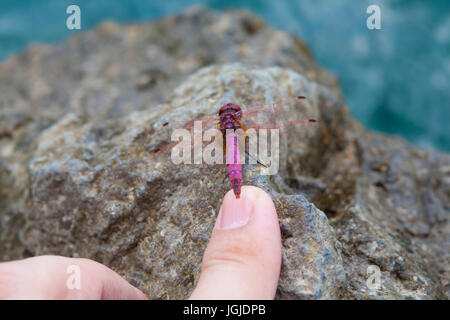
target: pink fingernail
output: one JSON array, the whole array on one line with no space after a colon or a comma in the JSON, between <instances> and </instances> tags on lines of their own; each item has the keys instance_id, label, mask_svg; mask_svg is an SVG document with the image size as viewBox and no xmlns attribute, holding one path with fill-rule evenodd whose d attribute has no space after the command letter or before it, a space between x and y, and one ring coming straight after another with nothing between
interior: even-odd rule
<instances>
[{"instance_id":1,"label":"pink fingernail","mask_svg":"<svg viewBox=\"0 0 450 320\"><path fill-rule=\"evenodd\" d=\"M232 192L228 192L226 196L221 207L215 227L217 229L222 230L238 228L243 226L247 224L251 216L254 207L252 199L243 195L240 199L236 199L236 198Z\"/></svg>"}]
</instances>

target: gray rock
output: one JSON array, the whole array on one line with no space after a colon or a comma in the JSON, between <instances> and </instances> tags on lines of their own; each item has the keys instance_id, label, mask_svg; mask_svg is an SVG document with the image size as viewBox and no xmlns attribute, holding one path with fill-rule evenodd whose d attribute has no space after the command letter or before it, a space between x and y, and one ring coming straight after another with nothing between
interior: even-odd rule
<instances>
[{"instance_id":1,"label":"gray rock","mask_svg":"<svg viewBox=\"0 0 450 320\"><path fill-rule=\"evenodd\" d=\"M243 105L274 102L300 93L309 99L284 106L284 113L266 115L266 121L295 120L307 116L320 120L314 125L296 125L283 130L281 168L276 176L263 175L260 166L245 165L244 183L262 187L272 196L279 215L283 245L283 263L277 299L446 299L449 293L449 267L450 156L410 145L402 140L368 132L349 116L334 77L317 67L305 45L292 35L267 27L261 19L244 12L215 13L196 6L181 14L150 24L124 26L108 23L57 46L37 46L0 64L0 260L7 260L42 254L54 254L95 259L113 269L152 298L177 299L188 297L198 278L202 255L209 238L221 200L230 187L224 165L174 165L165 152L155 154L151 151L170 142L170 130L162 125L167 121L192 119L217 112L222 103L231 101ZM380 268L380 289L370 289L367 284L371 266Z\"/></svg>"}]
</instances>

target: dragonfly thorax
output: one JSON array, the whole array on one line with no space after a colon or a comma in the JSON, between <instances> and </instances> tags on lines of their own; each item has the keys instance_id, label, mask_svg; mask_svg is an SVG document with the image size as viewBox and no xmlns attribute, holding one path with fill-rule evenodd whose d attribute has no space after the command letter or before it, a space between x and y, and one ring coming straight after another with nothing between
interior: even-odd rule
<instances>
[{"instance_id":1,"label":"dragonfly thorax","mask_svg":"<svg viewBox=\"0 0 450 320\"><path fill-rule=\"evenodd\" d=\"M220 108L219 112L220 122L220 129L225 135L226 131L226 130L230 129L235 130L241 128L240 120L241 118L241 108L237 105L230 103L228 103Z\"/></svg>"}]
</instances>

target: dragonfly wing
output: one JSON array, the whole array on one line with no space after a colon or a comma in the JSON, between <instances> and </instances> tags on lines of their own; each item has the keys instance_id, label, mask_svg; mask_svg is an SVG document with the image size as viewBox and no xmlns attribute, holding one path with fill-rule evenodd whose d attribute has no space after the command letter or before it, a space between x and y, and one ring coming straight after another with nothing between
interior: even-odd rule
<instances>
[{"instance_id":1,"label":"dragonfly wing","mask_svg":"<svg viewBox=\"0 0 450 320\"><path fill-rule=\"evenodd\" d=\"M274 122L264 122L264 121L259 123L249 122L244 122L245 127L248 129L262 130L263 129L269 130L270 129L281 129L297 125L302 125L316 123L318 122L318 120L309 118L301 118L299 119L290 121Z\"/></svg>"},{"instance_id":2,"label":"dragonfly wing","mask_svg":"<svg viewBox=\"0 0 450 320\"><path fill-rule=\"evenodd\" d=\"M275 113L281 108L285 105L294 103L298 101L299 100L303 100L307 98L303 96L293 96L295 97L290 97L277 102L262 104L249 105L243 106L243 111L241 112L242 116L242 118L245 118L252 114L259 112L274 113Z\"/></svg>"},{"instance_id":3,"label":"dragonfly wing","mask_svg":"<svg viewBox=\"0 0 450 320\"><path fill-rule=\"evenodd\" d=\"M202 133L206 130L216 127L219 119L216 113L216 116L210 115L196 119L184 120L179 120L166 122L159 126L158 130L160 130L162 137L166 137L165 140L166 141L172 140L173 135L176 129L183 129L187 130L191 132L194 127L200 129L200 127L196 127L201 125L201 130L196 130ZM154 153L158 153L170 150L177 145L181 147L190 145L193 146L195 142L202 143L201 138L196 137L191 134L191 140L187 139L182 141L173 141L164 143L160 143L152 150Z\"/></svg>"}]
</instances>

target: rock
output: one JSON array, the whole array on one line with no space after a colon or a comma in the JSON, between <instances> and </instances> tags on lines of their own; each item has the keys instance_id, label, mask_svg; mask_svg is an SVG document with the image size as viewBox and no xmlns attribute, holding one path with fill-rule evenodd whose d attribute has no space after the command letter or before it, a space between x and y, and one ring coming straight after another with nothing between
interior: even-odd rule
<instances>
[{"instance_id":1,"label":"rock","mask_svg":"<svg viewBox=\"0 0 450 320\"><path fill-rule=\"evenodd\" d=\"M319 119L317 124L292 126L282 134L282 164L278 175L264 176L258 166L245 166L244 183L262 187L272 196L279 215L283 246L283 263L277 299L446 299L449 293L449 267L450 155L410 145L402 140L368 132L349 116L334 77L316 66L306 46L292 35L267 27L261 19L245 12L216 13L203 8L194 7L179 15L149 24L126 26L108 23L57 46L37 46L0 64L0 260L7 260L42 254L54 254L95 259L113 269L152 298L179 299L188 297L198 278L201 260L222 199L229 188L225 165L174 165L165 153L151 152L170 141L170 131L162 125L169 120L191 119L216 112L222 103L231 101L243 105L273 102L298 94L306 95L309 101L286 105L289 121L307 115ZM367 285L370 266L379 267L381 286L377 291ZM266 121L279 120L268 114Z\"/></svg>"}]
</instances>

